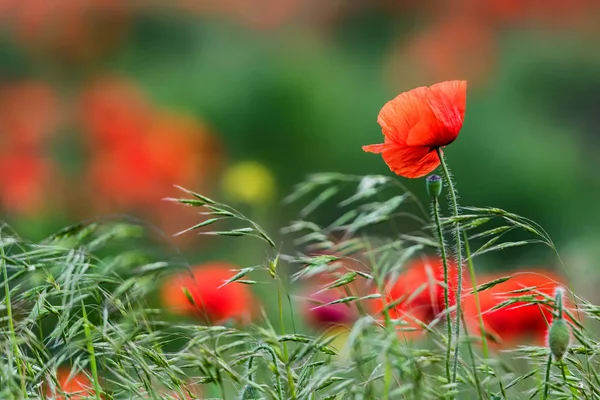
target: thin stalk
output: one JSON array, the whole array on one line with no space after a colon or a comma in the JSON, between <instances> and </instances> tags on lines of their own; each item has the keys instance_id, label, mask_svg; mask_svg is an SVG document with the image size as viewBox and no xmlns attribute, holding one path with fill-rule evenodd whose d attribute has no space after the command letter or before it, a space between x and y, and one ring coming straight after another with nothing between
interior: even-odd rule
<instances>
[{"instance_id":1,"label":"thin stalk","mask_svg":"<svg viewBox=\"0 0 600 400\"><path fill-rule=\"evenodd\" d=\"M484 398L482 390L481 383L479 379L478 374L476 363L475 353L473 350L472 346L468 346L468 350L470 355L472 371L476 387L479 400L483 400ZM466 322L463 315L462 322L463 324L466 331Z\"/></svg>"},{"instance_id":2,"label":"thin stalk","mask_svg":"<svg viewBox=\"0 0 600 400\"><path fill-rule=\"evenodd\" d=\"M395 334L395 328L392 324L392 319L389 312L384 277L379 274L380 270L375 271L377 265L376 261L372 255L372 248L369 241L367 245L366 253L370 255L369 260L370 265L374 266L374 277L378 291L383 297L383 302L384 306L382 311L384 318L384 325L385 331L389 333L390 335ZM388 351L384 358L385 365L383 381L384 386L383 389L382 400L389 400L389 395L393 378L393 372L392 365Z\"/></svg>"},{"instance_id":3,"label":"thin stalk","mask_svg":"<svg viewBox=\"0 0 600 400\"><path fill-rule=\"evenodd\" d=\"M442 227L441 226L439 211L439 206L437 197L432 197L432 210L437 230L437 234L444 271L444 298L446 314L447 334L446 359L445 367L446 377L449 383L451 380L450 366L451 360L452 336L452 325L449 300L448 266Z\"/></svg>"},{"instance_id":4,"label":"thin stalk","mask_svg":"<svg viewBox=\"0 0 600 400\"><path fill-rule=\"evenodd\" d=\"M91 333L90 325L88 319L84 303L82 302L82 310L84 322L84 331L86 339L87 345L87 349L89 354L90 360L90 365L95 393L96 400L101 400L101 389L99 383L95 352L93 344L93 339Z\"/></svg>"},{"instance_id":5,"label":"thin stalk","mask_svg":"<svg viewBox=\"0 0 600 400\"><path fill-rule=\"evenodd\" d=\"M390 357L386 356L386 360L384 374L384 385L383 400L389 400L389 394L391 390L392 378L393 372L391 367L391 363L389 362L389 358Z\"/></svg>"},{"instance_id":6,"label":"thin stalk","mask_svg":"<svg viewBox=\"0 0 600 400\"><path fill-rule=\"evenodd\" d=\"M288 385L290 392L291 399L294 400L297 398L296 395L295 386L292 373L291 368L288 361L289 359L289 355L286 342L285 341L282 343L284 356L284 360L286 367L286 371L287 375ZM278 289L278 302L279 314L281 329L281 334L285 336L285 330L283 313L282 290L280 286Z\"/></svg>"},{"instance_id":7,"label":"thin stalk","mask_svg":"<svg viewBox=\"0 0 600 400\"><path fill-rule=\"evenodd\" d=\"M548 396L549 389L550 383L550 374L552 363L552 354L549 354L547 363L546 367L546 371L544 385L543 397L542 398L543 400L547 400Z\"/></svg>"},{"instance_id":8,"label":"thin stalk","mask_svg":"<svg viewBox=\"0 0 600 400\"><path fill-rule=\"evenodd\" d=\"M456 310L455 337L456 344L453 363L452 384L456 383L458 362L459 342L461 326L460 322L462 309L461 308L461 303L463 280L462 261L462 251L461 228L459 223L455 221L455 228L456 254L458 273L458 278L456 294ZM452 209L454 217L459 217L459 212L457 199L453 182L443 155L439 147L436 151L440 160L440 164L448 186Z\"/></svg>"},{"instance_id":9,"label":"thin stalk","mask_svg":"<svg viewBox=\"0 0 600 400\"><path fill-rule=\"evenodd\" d=\"M248 375L248 380L253 381L254 379L253 373L251 373L253 362L254 359L260 350L263 350L268 353L271 357L275 370L275 382L279 399L283 400L284 398L283 389L281 384L279 371L277 367L277 358L276 354L274 350L266 345L258 345L254 350L254 355L250 357L246 368Z\"/></svg>"},{"instance_id":10,"label":"thin stalk","mask_svg":"<svg viewBox=\"0 0 600 400\"><path fill-rule=\"evenodd\" d=\"M223 382L219 368L216 368L215 372L216 372L217 379L218 385L222 400L226 400L226 391L225 386Z\"/></svg>"},{"instance_id":11,"label":"thin stalk","mask_svg":"<svg viewBox=\"0 0 600 400\"><path fill-rule=\"evenodd\" d=\"M567 376L572 376L564 360L560 360L562 361L558 364L558 366L561 371L562 376L565 384L570 390L572 394L574 399L577 399L579 393L578 393L577 389L570 385L567 379Z\"/></svg>"},{"instance_id":12,"label":"thin stalk","mask_svg":"<svg viewBox=\"0 0 600 400\"><path fill-rule=\"evenodd\" d=\"M2 259L1 262L1 267L3 271L4 286L7 317L9 326L10 335L10 339L12 346L13 356L16 360L21 372L20 375L21 393L25 396L27 392L26 390L25 371L24 363L20 355L20 349L18 345L16 332L13 319L11 297L5 254L4 246L0 246Z\"/></svg>"},{"instance_id":13,"label":"thin stalk","mask_svg":"<svg viewBox=\"0 0 600 400\"><path fill-rule=\"evenodd\" d=\"M474 290L474 297L478 319L482 342L482 349L484 358L486 359L489 357L489 353L487 339L480 305L478 291ZM477 288L475 271L471 257L470 248L466 232L463 232L464 238L465 256L468 264L470 276L471 281L475 289Z\"/></svg>"}]
</instances>

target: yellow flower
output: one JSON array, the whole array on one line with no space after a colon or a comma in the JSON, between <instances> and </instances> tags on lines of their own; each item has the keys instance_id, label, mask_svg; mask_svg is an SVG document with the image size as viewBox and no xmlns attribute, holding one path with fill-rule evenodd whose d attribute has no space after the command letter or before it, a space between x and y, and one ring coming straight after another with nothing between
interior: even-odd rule
<instances>
[{"instance_id":1,"label":"yellow flower","mask_svg":"<svg viewBox=\"0 0 600 400\"><path fill-rule=\"evenodd\" d=\"M244 161L232 165L225 171L222 182L223 191L226 196L233 200L255 205L267 203L271 201L275 195L275 180L270 170L260 163L252 161Z\"/></svg>"}]
</instances>

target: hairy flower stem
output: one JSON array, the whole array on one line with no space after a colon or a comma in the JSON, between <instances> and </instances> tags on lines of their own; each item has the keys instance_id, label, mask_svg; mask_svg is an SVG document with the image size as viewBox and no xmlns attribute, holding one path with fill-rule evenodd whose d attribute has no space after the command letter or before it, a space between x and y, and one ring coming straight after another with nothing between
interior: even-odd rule
<instances>
[{"instance_id":1,"label":"hairy flower stem","mask_svg":"<svg viewBox=\"0 0 600 400\"><path fill-rule=\"evenodd\" d=\"M446 317L447 331L446 366L445 364L446 372L446 378L449 383L451 380L450 365L452 342L452 324L450 311L449 296L448 269L448 265L443 232L440 220L439 209L439 203L436 197L432 197L432 211L437 230L437 234L444 271L444 297Z\"/></svg>"},{"instance_id":2,"label":"hairy flower stem","mask_svg":"<svg viewBox=\"0 0 600 400\"><path fill-rule=\"evenodd\" d=\"M453 367L451 383L456 384L458 361L459 343L461 324L460 325L461 315L461 301L463 281L463 276L462 265L463 261L462 256L462 241L460 224L457 220L455 223L456 262L457 260L458 277L456 293L456 307L455 330L454 336L456 341L453 363ZM453 215L455 217L459 216L458 204L455 190L453 182L443 155L441 149L437 147L436 151L438 155L443 174L446 180L448 186Z\"/></svg>"}]
</instances>

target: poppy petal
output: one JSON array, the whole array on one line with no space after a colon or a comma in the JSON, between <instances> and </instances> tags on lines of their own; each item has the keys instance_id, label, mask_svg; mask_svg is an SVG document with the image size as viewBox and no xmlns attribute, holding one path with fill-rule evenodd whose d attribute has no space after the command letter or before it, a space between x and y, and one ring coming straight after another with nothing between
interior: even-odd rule
<instances>
[{"instance_id":1,"label":"poppy petal","mask_svg":"<svg viewBox=\"0 0 600 400\"><path fill-rule=\"evenodd\" d=\"M419 124L410 131L405 143L410 146L423 146L440 147L445 146L453 142L457 137L463 124L464 117L466 106L466 95L467 81L449 81L436 84L430 87L425 93L424 97L425 103L431 111L428 119L422 119Z\"/></svg>"},{"instance_id":2,"label":"poppy petal","mask_svg":"<svg viewBox=\"0 0 600 400\"><path fill-rule=\"evenodd\" d=\"M448 145L456 139L462 126L466 105L466 81L449 81L436 84L430 87L420 87L401 94L384 105L378 116L378 122L386 139L383 144L372 145L363 147L364 151L381 154L391 170L399 175L410 178L416 178L421 177L433 171L439 164L439 159L435 149Z\"/></svg>"},{"instance_id":3,"label":"poppy petal","mask_svg":"<svg viewBox=\"0 0 600 400\"><path fill-rule=\"evenodd\" d=\"M386 148L386 144L384 143L380 144L367 145L362 147L363 151L373 153L378 154L382 153L385 148Z\"/></svg>"},{"instance_id":4,"label":"poppy petal","mask_svg":"<svg viewBox=\"0 0 600 400\"><path fill-rule=\"evenodd\" d=\"M426 103L428 87L420 87L407 92L403 93L386 103L379 113L377 121L381 127L386 140L399 144L406 144L410 131L424 121L430 121L434 117L433 113Z\"/></svg>"},{"instance_id":5,"label":"poppy petal","mask_svg":"<svg viewBox=\"0 0 600 400\"><path fill-rule=\"evenodd\" d=\"M426 175L432 172L438 167L440 162L437 153L429 147L423 146L400 146L392 144L385 144L381 152L384 160L391 170L397 174L409 178L418 178Z\"/></svg>"}]
</instances>

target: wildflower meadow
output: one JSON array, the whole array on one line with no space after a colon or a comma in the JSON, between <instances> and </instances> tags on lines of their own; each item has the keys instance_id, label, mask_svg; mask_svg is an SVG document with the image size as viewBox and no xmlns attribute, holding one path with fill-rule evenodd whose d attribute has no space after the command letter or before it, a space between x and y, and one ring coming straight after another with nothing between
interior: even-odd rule
<instances>
[{"instance_id":1,"label":"wildflower meadow","mask_svg":"<svg viewBox=\"0 0 600 400\"><path fill-rule=\"evenodd\" d=\"M597 99L600 75L595 39L600 38L600 6L589 0L412 2L398 1L203 0L140 2L127 0L10 0L0 5L3 28L0 58L0 399L108 399L444 400L600 399L600 308L598 248Z\"/></svg>"}]
</instances>

